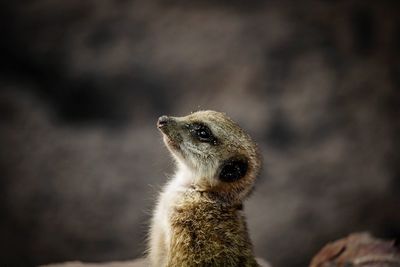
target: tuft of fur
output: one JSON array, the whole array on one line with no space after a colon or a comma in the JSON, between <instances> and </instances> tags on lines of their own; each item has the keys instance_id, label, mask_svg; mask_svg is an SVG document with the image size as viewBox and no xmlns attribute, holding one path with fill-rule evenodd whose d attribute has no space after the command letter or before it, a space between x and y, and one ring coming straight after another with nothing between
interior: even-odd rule
<instances>
[{"instance_id":1,"label":"tuft of fur","mask_svg":"<svg viewBox=\"0 0 400 267\"><path fill-rule=\"evenodd\" d=\"M164 138L164 142L176 160L177 166L177 172L164 188L159 197L151 224L149 246L149 257L152 267L199 266L238 266L249 267L258 266L254 256L251 242L248 233L242 207L243 200L248 196L252 189L260 168L261 160L257 147L250 137L239 126L223 113L212 111L199 111L184 117L163 117L164 123L159 126ZM244 159L248 166L243 177L228 182L219 179L221 169L227 160L238 158ZM211 142L201 142L196 139L190 129L191 125L200 123L207 126L211 131L214 138Z\"/></svg>"}]
</instances>

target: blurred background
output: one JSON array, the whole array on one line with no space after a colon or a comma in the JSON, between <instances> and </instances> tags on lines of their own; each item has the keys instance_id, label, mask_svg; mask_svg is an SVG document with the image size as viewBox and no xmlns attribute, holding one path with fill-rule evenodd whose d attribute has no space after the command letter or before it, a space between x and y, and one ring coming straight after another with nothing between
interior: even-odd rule
<instances>
[{"instance_id":1,"label":"blurred background","mask_svg":"<svg viewBox=\"0 0 400 267\"><path fill-rule=\"evenodd\" d=\"M264 169L254 193L245 205L251 235L257 255L269 260L275 267L304 267L323 244L356 231L369 231L380 237L400 238L400 3L396 1L222 1L184 1L176 0L144 1L116 0L38 0L34 1L3 1L0 5L0 237L0 260L2 266L26 266L70 260L101 261L132 259L143 256L149 217L158 192L174 169L172 161L154 124L161 114L182 115L201 109L213 109L225 112L246 129L258 143L264 156Z\"/></svg>"}]
</instances>

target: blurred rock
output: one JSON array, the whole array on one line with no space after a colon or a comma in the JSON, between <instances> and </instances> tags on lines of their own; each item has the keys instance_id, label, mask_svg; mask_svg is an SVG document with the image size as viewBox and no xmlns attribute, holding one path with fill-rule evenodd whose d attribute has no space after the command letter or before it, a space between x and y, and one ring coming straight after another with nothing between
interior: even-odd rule
<instances>
[{"instance_id":1,"label":"blurred rock","mask_svg":"<svg viewBox=\"0 0 400 267\"><path fill-rule=\"evenodd\" d=\"M394 242L375 238L367 233L356 233L350 235L347 237L328 244L322 248L312 260L310 267L390 267L400 267L400 249L394 245Z\"/></svg>"}]
</instances>

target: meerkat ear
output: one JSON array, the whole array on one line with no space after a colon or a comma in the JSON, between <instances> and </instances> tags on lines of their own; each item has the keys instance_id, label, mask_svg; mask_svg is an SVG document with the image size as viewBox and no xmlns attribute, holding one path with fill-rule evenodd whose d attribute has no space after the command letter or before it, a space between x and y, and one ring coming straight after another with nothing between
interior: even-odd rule
<instances>
[{"instance_id":1,"label":"meerkat ear","mask_svg":"<svg viewBox=\"0 0 400 267\"><path fill-rule=\"evenodd\" d=\"M219 175L219 179L224 182L233 182L240 179L246 175L248 167L248 162L246 158L236 157L232 157L224 162L221 166Z\"/></svg>"}]
</instances>

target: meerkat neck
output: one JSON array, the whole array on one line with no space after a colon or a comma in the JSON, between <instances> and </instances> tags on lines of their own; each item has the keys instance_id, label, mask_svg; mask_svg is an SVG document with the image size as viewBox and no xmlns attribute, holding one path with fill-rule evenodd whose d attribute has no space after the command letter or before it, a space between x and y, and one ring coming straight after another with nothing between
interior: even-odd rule
<instances>
[{"instance_id":1,"label":"meerkat neck","mask_svg":"<svg viewBox=\"0 0 400 267\"><path fill-rule=\"evenodd\" d=\"M198 192L202 192L206 196L224 205L238 206L242 206L242 199L238 199L236 194L230 194L230 192L224 192L217 189L213 187L213 185L208 182L209 180L201 176L201 172L196 172L191 168L182 163L177 162L177 170L175 174L170 181L167 187L166 186L166 191L173 194L179 192L193 190Z\"/></svg>"},{"instance_id":2,"label":"meerkat neck","mask_svg":"<svg viewBox=\"0 0 400 267\"><path fill-rule=\"evenodd\" d=\"M182 163L178 162L177 165L177 169L170 183L172 185L176 187L177 188L185 189L189 188L194 184L196 179L195 174L190 168Z\"/></svg>"}]
</instances>

